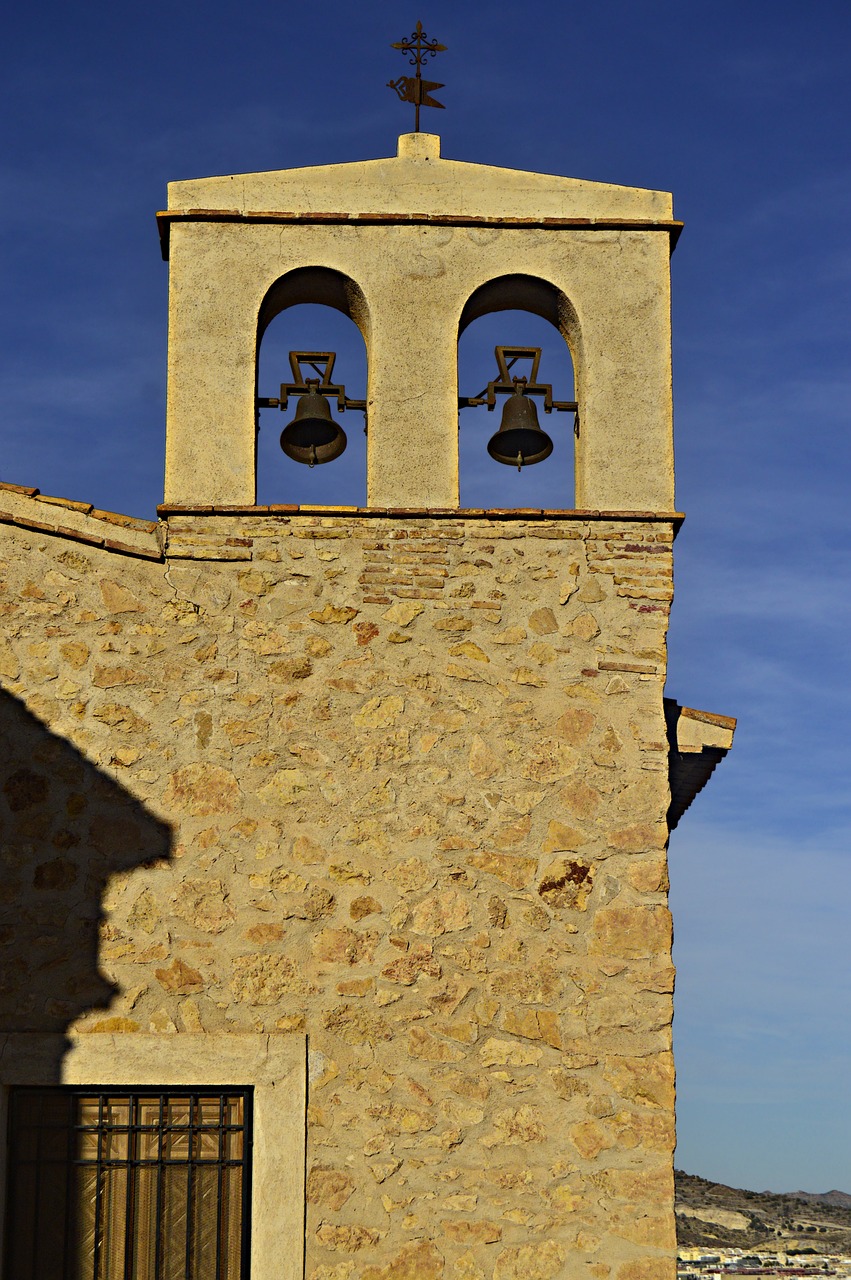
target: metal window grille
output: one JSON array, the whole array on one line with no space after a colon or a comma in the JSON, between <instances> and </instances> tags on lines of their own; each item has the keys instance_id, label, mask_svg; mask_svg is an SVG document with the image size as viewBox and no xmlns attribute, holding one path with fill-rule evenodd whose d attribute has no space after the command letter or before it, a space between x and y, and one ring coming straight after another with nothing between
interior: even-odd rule
<instances>
[{"instance_id":1,"label":"metal window grille","mask_svg":"<svg viewBox=\"0 0 851 1280\"><path fill-rule=\"evenodd\" d=\"M6 1274L18 1280L247 1280L250 1189L251 1091L219 1088L196 1090L23 1088L13 1090L10 1099Z\"/></svg>"}]
</instances>

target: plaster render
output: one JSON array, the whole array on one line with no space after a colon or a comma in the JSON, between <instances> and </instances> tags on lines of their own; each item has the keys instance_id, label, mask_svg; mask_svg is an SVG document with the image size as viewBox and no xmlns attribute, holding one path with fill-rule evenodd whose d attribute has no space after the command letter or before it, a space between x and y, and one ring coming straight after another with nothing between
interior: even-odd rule
<instances>
[{"instance_id":1,"label":"plaster render","mask_svg":"<svg viewBox=\"0 0 851 1280\"><path fill-rule=\"evenodd\" d=\"M520 275L541 281L553 291L555 317L573 356L580 413L574 506L583 509L670 511L674 506L670 359L669 236L655 222L671 213L666 195L406 155L392 160L179 184L170 187L171 229L171 261L166 480L166 502L251 504L254 500L258 319L268 294L287 273L317 266L354 282L363 300L359 320L368 354L368 506L457 508L458 504L457 339L464 309L472 295L489 281ZM368 209L378 221L358 223L323 216L345 190L348 210ZM547 191L558 192L558 215L593 219L588 225L546 227ZM296 210L286 225L263 220L262 211ZM629 214L639 225L596 224ZM486 215L492 225L466 225L463 219ZM218 220L216 209L238 210L228 221ZM435 225L428 218L446 215L451 222ZM396 465L402 444L408 465Z\"/></svg>"},{"instance_id":2,"label":"plaster render","mask_svg":"<svg viewBox=\"0 0 851 1280\"><path fill-rule=\"evenodd\" d=\"M612 217L670 220L673 216L670 193L519 170L441 159L439 136L421 133L400 135L396 157L367 161L178 181L168 183L168 209L280 210L314 212L342 210L351 215L375 213L473 215L497 218L512 216L534 218L572 216L602 219Z\"/></svg>"}]
</instances>

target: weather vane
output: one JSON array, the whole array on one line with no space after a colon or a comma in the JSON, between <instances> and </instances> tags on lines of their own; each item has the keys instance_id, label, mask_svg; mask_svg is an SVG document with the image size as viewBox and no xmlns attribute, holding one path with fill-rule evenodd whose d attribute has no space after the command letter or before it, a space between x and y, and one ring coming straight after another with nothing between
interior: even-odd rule
<instances>
[{"instance_id":1,"label":"weather vane","mask_svg":"<svg viewBox=\"0 0 851 1280\"><path fill-rule=\"evenodd\" d=\"M447 47L434 40L429 40L422 27L422 23L418 21L415 30L410 37L390 46L412 56L409 59L410 65L415 67L415 76L400 76L397 80L388 82L388 87L393 88L402 101L412 103L415 107L415 133L420 131L420 107L424 105L443 109L444 105L430 96L430 91L445 87L440 83L427 81L422 79L422 68L429 56L433 57L439 52L445 51Z\"/></svg>"}]
</instances>

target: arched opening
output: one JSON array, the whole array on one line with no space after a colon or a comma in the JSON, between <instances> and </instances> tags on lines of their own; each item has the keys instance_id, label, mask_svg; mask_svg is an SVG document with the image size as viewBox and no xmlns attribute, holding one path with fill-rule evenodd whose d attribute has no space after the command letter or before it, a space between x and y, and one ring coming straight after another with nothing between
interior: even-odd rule
<instances>
[{"instance_id":1,"label":"arched opening","mask_svg":"<svg viewBox=\"0 0 851 1280\"><path fill-rule=\"evenodd\" d=\"M524 275L508 275L483 284L466 302L459 324L459 396L477 398L488 383L501 378L493 350L499 346L541 348L537 382L551 385L554 402L570 402L581 399L575 390L572 351L577 352L579 333L574 310L565 295L546 281ZM466 407L459 409L459 464L461 507L570 508L574 505L574 412L544 411L544 397L532 396L539 424L553 442L552 454L542 462L517 468L495 462L488 452L488 442L500 426L507 395L496 394L496 408ZM509 368L509 377L531 375L531 361L520 360Z\"/></svg>"},{"instance_id":2,"label":"arched opening","mask_svg":"<svg viewBox=\"0 0 851 1280\"><path fill-rule=\"evenodd\" d=\"M290 353L336 353L330 382L345 389L345 399L366 402L367 373L368 312L363 294L355 282L341 273L326 268L312 267L296 269L276 281L263 300L258 319L257 397L280 400L281 385L295 382ZM259 407L256 462L257 501L260 505L281 503L302 505L363 506L366 501L366 441L364 412L356 408L342 408L336 395L325 396L333 419L346 433L346 450L332 462L310 466L285 455L280 442L283 429L295 419L301 396L289 394L283 411L274 407ZM324 361L301 361L304 380L317 379L322 374Z\"/></svg>"}]
</instances>

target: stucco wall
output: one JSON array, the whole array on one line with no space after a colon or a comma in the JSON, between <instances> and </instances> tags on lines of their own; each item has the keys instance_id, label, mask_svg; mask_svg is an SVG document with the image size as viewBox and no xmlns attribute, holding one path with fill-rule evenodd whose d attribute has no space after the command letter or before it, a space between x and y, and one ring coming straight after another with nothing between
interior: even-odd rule
<instances>
[{"instance_id":1,"label":"stucco wall","mask_svg":"<svg viewBox=\"0 0 851 1280\"><path fill-rule=\"evenodd\" d=\"M5 972L0 1031L192 1035L245 1032L308 1037L312 1067L307 1106L307 1274L315 1280L581 1276L635 1280L673 1275L671 968L666 864L667 752L662 706L673 531L665 520L337 515L173 515L165 564L15 524L2 526L2 850Z\"/></svg>"}]
</instances>

